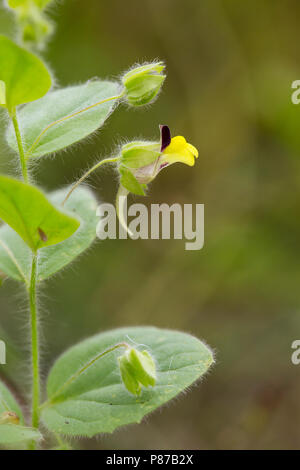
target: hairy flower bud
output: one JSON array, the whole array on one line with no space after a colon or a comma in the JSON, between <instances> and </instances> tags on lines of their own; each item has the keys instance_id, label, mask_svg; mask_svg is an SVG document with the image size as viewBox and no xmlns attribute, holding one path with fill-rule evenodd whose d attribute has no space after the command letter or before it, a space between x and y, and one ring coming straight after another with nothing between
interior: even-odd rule
<instances>
[{"instance_id":1,"label":"hairy flower bud","mask_svg":"<svg viewBox=\"0 0 300 470\"><path fill-rule=\"evenodd\" d=\"M166 76L162 73L165 67L164 62L156 62L136 67L125 74L122 78L122 82L124 86L128 103L133 106L142 106L153 101L160 91Z\"/></svg>"},{"instance_id":2,"label":"hairy flower bud","mask_svg":"<svg viewBox=\"0 0 300 470\"><path fill-rule=\"evenodd\" d=\"M122 381L129 392L135 395L139 395L141 393L142 387L154 386L156 382L156 370L155 363L151 355L145 350L141 352L134 348L129 348L122 356L118 358Z\"/></svg>"},{"instance_id":3,"label":"hairy flower bud","mask_svg":"<svg viewBox=\"0 0 300 470\"><path fill-rule=\"evenodd\" d=\"M7 0L7 5L15 12L16 18L19 28L19 33L21 41L25 44L39 48L43 48L47 39L53 31L53 25L52 23L44 12L44 10L48 4L52 2L52 0Z\"/></svg>"}]
</instances>

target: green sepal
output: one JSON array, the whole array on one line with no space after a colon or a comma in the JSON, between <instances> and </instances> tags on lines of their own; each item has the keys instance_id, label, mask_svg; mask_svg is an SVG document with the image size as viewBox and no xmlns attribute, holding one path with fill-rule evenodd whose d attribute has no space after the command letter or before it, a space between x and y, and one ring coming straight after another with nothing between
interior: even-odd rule
<instances>
[{"instance_id":1,"label":"green sepal","mask_svg":"<svg viewBox=\"0 0 300 470\"><path fill-rule=\"evenodd\" d=\"M158 94L166 77L167 76L161 75L151 75L147 76L136 77L131 80L130 84L127 88L126 96L129 103L134 106L142 106L147 104L154 100L154 99Z\"/></svg>"},{"instance_id":2,"label":"green sepal","mask_svg":"<svg viewBox=\"0 0 300 470\"><path fill-rule=\"evenodd\" d=\"M135 373L139 381L142 385L146 387L150 386L154 386L156 382L156 369L154 360L148 351L145 350L141 352L131 347L129 354L129 359L131 366Z\"/></svg>"},{"instance_id":3,"label":"green sepal","mask_svg":"<svg viewBox=\"0 0 300 470\"><path fill-rule=\"evenodd\" d=\"M136 395L140 395L142 388L141 384L132 373L131 371L130 364L128 359L125 355L123 356L118 358L121 376L123 383L125 387L131 394Z\"/></svg>"},{"instance_id":4,"label":"green sepal","mask_svg":"<svg viewBox=\"0 0 300 470\"><path fill-rule=\"evenodd\" d=\"M123 165L119 165L119 171L121 176L120 181L122 186L130 192L137 195L141 195L144 196L145 194L145 190L144 192L145 185L140 184L130 170Z\"/></svg>"},{"instance_id":5,"label":"green sepal","mask_svg":"<svg viewBox=\"0 0 300 470\"><path fill-rule=\"evenodd\" d=\"M123 146L121 153L121 161L127 168L131 168L136 169L146 166L154 162L159 157L161 153L159 150L159 144L151 142L143 142L135 141L137 142L132 142Z\"/></svg>"},{"instance_id":6,"label":"green sepal","mask_svg":"<svg viewBox=\"0 0 300 470\"><path fill-rule=\"evenodd\" d=\"M125 86L129 83L132 78L143 75L147 73L155 73L159 74L163 71L165 67L164 63L162 61L155 63L150 63L140 66L133 68L123 75L122 81Z\"/></svg>"}]
</instances>

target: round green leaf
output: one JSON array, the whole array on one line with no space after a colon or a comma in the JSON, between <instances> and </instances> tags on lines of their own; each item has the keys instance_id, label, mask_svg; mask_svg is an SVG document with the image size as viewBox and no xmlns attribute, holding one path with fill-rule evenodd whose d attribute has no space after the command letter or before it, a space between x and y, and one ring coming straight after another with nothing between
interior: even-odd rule
<instances>
[{"instance_id":1,"label":"round green leaf","mask_svg":"<svg viewBox=\"0 0 300 470\"><path fill-rule=\"evenodd\" d=\"M39 99L47 93L51 86L51 77L46 67L40 59L26 50L18 46L5 36L0 35L0 80L5 83L6 97L6 106L10 111L18 105Z\"/></svg>"},{"instance_id":2,"label":"round green leaf","mask_svg":"<svg viewBox=\"0 0 300 470\"><path fill-rule=\"evenodd\" d=\"M29 157L39 157L56 152L81 140L101 127L112 111L116 101L115 99L106 102L93 107L83 112L80 111L108 98L116 96L120 93L119 85L113 82L94 80L78 86L74 86L58 90L51 92L37 102L28 104L21 109L18 114L18 118L22 136L25 144L25 151ZM12 126L13 125L9 125L7 133L7 142L13 149L17 151L17 144Z\"/></svg>"},{"instance_id":3,"label":"round green leaf","mask_svg":"<svg viewBox=\"0 0 300 470\"><path fill-rule=\"evenodd\" d=\"M39 249L38 278L40 281L45 279L52 275L70 263L93 243L96 237L96 227L99 220L96 214L97 200L91 191L87 188L79 186L68 200L65 206L69 213L73 213L80 221L80 227L73 235L59 244L44 248ZM29 282L31 269L31 253L29 248L19 236L8 226L6 225L0 228L0 270L10 277L18 281ZM69 188L56 191L48 196L50 201L56 206L59 207L64 199Z\"/></svg>"},{"instance_id":4,"label":"round green leaf","mask_svg":"<svg viewBox=\"0 0 300 470\"><path fill-rule=\"evenodd\" d=\"M45 195L37 188L14 179L4 176L0 176L0 218L16 231L29 247L34 251L40 248L56 244L70 237L78 228L80 224L79 221L65 213L56 209L47 199Z\"/></svg>"},{"instance_id":5,"label":"round green leaf","mask_svg":"<svg viewBox=\"0 0 300 470\"><path fill-rule=\"evenodd\" d=\"M59 358L50 372L48 380L47 389L49 400L44 407L42 414L43 421L51 431L68 435L81 435L90 437L98 433L111 432L120 426L132 423L139 423L143 417L182 392L205 373L213 362L213 355L209 348L196 338L187 334L175 331L158 329L153 327L139 327L137 328L124 328L103 333L86 340L71 348ZM141 395L137 397L130 394L125 388L121 381L117 358L122 354L123 350L116 350L89 364L100 353L115 345L125 341L129 343L142 345L143 349L147 348L156 361L157 373L157 384L152 388L143 389ZM85 371L78 375L81 370Z\"/></svg>"}]
</instances>

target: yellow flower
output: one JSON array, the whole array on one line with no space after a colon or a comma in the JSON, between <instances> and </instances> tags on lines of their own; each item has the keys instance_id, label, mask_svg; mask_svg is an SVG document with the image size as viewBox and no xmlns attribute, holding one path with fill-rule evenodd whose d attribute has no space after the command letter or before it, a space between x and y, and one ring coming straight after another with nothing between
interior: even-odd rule
<instances>
[{"instance_id":1,"label":"yellow flower","mask_svg":"<svg viewBox=\"0 0 300 470\"><path fill-rule=\"evenodd\" d=\"M187 142L185 138L181 136L171 137L171 133L169 127L161 124L160 129L161 137L160 142L154 142L136 141L125 144L121 150L118 168L120 176L120 186L118 192L116 201L117 213L121 224L126 231L131 235L123 216L123 209L125 202L127 196L130 192L137 195L144 195L148 184L154 180L161 170L174 163L180 162L190 166L194 166L196 157L198 159L198 151L194 146Z\"/></svg>"},{"instance_id":2,"label":"yellow flower","mask_svg":"<svg viewBox=\"0 0 300 470\"><path fill-rule=\"evenodd\" d=\"M184 137L180 136L177 136L171 139L171 143L163 150L162 155L160 159L160 163L164 163L171 164L179 162L186 164L190 166L194 166L195 162L195 158L198 158L198 151L193 145L188 143Z\"/></svg>"},{"instance_id":3,"label":"yellow flower","mask_svg":"<svg viewBox=\"0 0 300 470\"><path fill-rule=\"evenodd\" d=\"M198 159L198 151L194 146L187 142L185 138L181 136L171 137L170 129L167 125L160 126L161 138L160 142L151 142L135 141L128 144L124 145L121 151L121 156L119 170L121 177L121 185L130 192L139 195L144 195L145 186L149 184L158 174L161 170L174 163L180 162L190 166L194 166L196 157Z\"/></svg>"}]
</instances>

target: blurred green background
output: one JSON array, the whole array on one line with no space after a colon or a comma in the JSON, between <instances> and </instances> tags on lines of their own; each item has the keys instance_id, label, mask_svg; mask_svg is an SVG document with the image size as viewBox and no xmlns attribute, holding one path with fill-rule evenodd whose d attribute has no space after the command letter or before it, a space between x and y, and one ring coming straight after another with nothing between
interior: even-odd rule
<instances>
[{"instance_id":1,"label":"blurred green background","mask_svg":"<svg viewBox=\"0 0 300 470\"><path fill-rule=\"evenodd\" d=\"M158 139L158 124L168 123L174 135L182 134L199 149L200 156L194 169L178 164L161 173L152 185L146 203L205 203L205 248L200 251L184 251L184 241L113 241L100 242L61 274L44 284L42 289L43 365L46 374L55 357L73 343L102 330L121 326L148 324L187 331L205 340L216 352L217 364L201 384L136 426L131 426L91 441L80 440L78 447L89 449L209 449L298 448L300 439L300 368L291 364L291 343L300 336L299 202L300 190L300 106L291 105L291 83L300 78L299 18L300 3L296 0L132 0L127 2L90 0L58 0L49 11L58 26L44 57L55 74L59 86L79 83L93 77L116 77L134 63L157 58L165 60L169 75L159 100L150 108L135 111L120 107L97 136L53 158L46 158L36 169L36 182L50 190L71 182L99 157L110 154L121 139L139 137ZM26 306L18 286L12 282L5 282L0 294L1 327L0 337L11 341L8 354L8 366L1 366L1 374L18 383L20 391L27 390L25 353L27 345ZM113 202L117 183L113 171L105 170L92 178L90 182L102 201ZM10 162L12 155L3 140L5 117L1 115L2 130L0 170L13 173L15 164ZM1 9L0 30L14 37L13 17Z\"/></svg>"}]
</instances>

